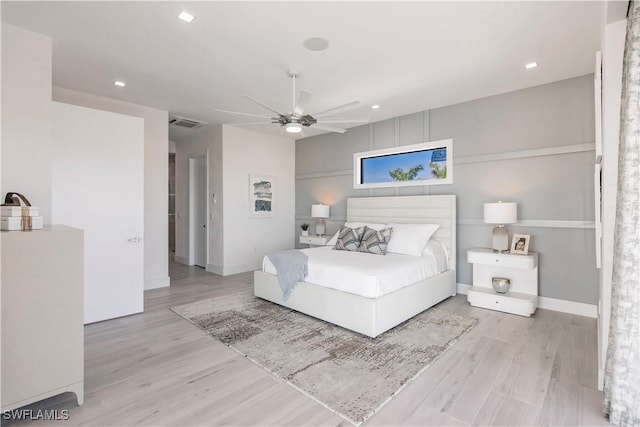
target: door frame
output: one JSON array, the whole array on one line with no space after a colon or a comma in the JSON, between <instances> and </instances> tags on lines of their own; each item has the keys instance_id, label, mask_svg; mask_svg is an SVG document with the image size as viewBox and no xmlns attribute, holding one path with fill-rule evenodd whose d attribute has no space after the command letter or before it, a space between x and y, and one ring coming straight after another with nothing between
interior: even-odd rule
<instances>
[{"instance_id":1,"label":"door frame","mask_svg":"<svg viewBox=\"0 0 640 427\"><path fill-rule=\"evenodd\" d=\"M205 215L208 225L209 221L209 159L209 150L189 155L188 160L188 173L189 177L188 182L189 213L188 220L189 227L188 238L188 265L195 265L195 224L196 220L195 203L195 163L196 159L204 158L205 167L206 185ZM210 227L208 226L205 228L206 239L205 246L205 271L207 267L209 259L209 233Z\"/></svg>"}]
</instances>

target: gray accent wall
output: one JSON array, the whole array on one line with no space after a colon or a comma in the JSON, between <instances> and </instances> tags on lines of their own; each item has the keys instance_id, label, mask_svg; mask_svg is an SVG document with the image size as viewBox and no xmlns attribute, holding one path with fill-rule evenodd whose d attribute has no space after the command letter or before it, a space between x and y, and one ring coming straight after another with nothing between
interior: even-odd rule
<instances>
[{"instance_id":1,"label":"gray accent wall","mask_svg":"<svg viewBox=\"0 0 640 427\"><path fill-rule=\"evenodd\" d=\"M457 195L458 231L457 283L472 284L472 267L466 260L467 248L490 246L492 226L482 223L483 203L501 200L518 202L518 224L509 225L509 233L523 233L532 235L530 250L539 252L539 295L546 297L597 305L598 295L598 274L595 266L594 217L594 111L593 74L404 116L349 129L345 134L325 134L296 141L296 237L300 234L299 224L309 222L313 233L315 220L310 217L311 204L321 202L331 205L331 217L327 222L327 233L333 233L346 219L346 198L375 196L449 194ZM353 190L353 154L358 152L453 138L453 184L443 185Z\"/></svg>"}]
</instances>

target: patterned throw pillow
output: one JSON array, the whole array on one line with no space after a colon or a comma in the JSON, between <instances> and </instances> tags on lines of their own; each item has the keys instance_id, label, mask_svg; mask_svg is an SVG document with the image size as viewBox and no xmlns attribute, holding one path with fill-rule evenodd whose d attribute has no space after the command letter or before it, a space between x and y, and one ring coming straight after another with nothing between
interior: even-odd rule
<instances>
[{"instance_id":1,"label":"patterned throw pillow","mask_svg":"<svg viewBox=\"0 0 640 427\"><path fill-rule=\"evenodd\" d=\"M360 246L358 250L359 252L363 252L382 255L386 255L387 246L392 234L393 228L388 228L377 231L366 226L365 229Z\"/></svg>"},{"instance_id":2,"label":"patterned throw pillow","mask_svg":"<svg viewBox=\"0 0 640 427\"><path fill-rule=\"evenodd\" d=\"M361 227L353 229L351 228L342 226L338 233L338 238L336 243L334 249L338 250L357 251L360 246L361 241L366 227Z\"/></svg>"}]
</instances>

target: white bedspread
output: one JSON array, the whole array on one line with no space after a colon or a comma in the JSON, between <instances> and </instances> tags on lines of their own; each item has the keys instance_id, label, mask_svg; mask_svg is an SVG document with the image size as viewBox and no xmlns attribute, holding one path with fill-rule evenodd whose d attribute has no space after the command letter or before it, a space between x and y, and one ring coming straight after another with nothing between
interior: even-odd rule
<instances>
[{"instance_id":1,"label":"white bedspread","mask_svg":"<svg viewBox=\"0 0 640 427\"><path fill-rule=\"evenodd\" d=\"M375 298L441 273L436 258L432 256L413 256L389 253L384 256L364 253L334 250L329 246L301 250L308 256L308 273L306 282L370 298ZM263 262L263 271L273 274L278 274L269 259L265 256Z\"/></svg>"}]
</instances>

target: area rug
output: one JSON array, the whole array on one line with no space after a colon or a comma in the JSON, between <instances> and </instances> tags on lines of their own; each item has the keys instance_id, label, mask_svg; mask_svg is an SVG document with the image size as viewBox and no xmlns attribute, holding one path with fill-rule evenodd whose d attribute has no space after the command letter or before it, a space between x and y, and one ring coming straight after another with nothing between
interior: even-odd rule
<instances>
[{"instance_id":1,"label":"area rug","mask_svg":"<svg viewBox=\"0 0 640 427\"><path fill-rule=\"evenodd\" d=\"M400 392L402 388L422 372L477 323L477 319L460 315L438 307L431 308L374 339L359 334L255 297L247 292L209 299L171 308L176 313L278 377L292 385L355 425L364 421Z\"/></svg>"}]
</instances>

